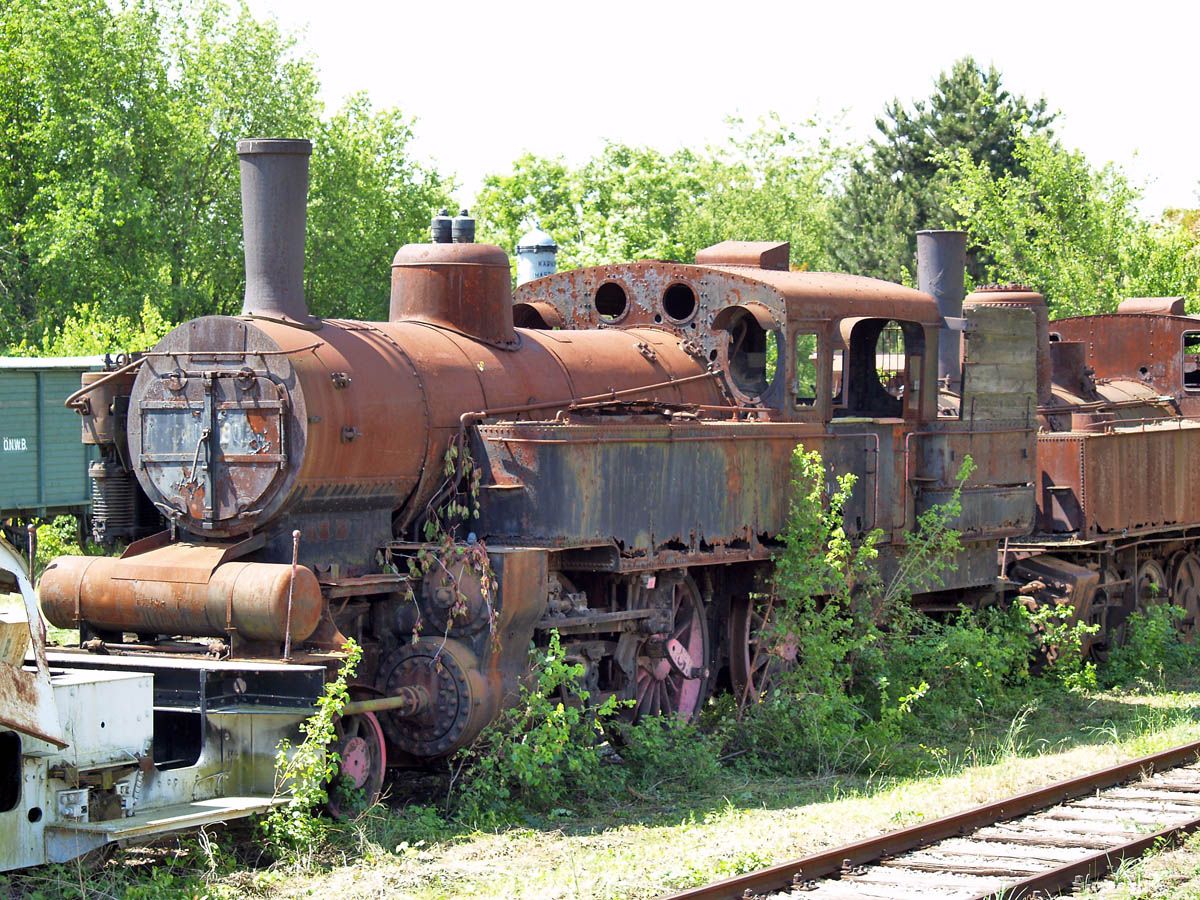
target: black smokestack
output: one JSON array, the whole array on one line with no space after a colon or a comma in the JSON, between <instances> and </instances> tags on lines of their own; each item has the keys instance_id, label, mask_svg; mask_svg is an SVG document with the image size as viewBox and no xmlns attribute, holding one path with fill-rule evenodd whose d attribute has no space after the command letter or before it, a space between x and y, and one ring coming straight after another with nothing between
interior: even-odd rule
<instances>
[{"instance_id":1,"label":"black smokestack","mask_svg":"<svg viewBox=\"0 0 1200 900\"><path fill-rule=\"evenodd\" d=\"M966 232L951 230L928 230L917 232L917 277L919 289L933 296L942 318L958 320L962 318L964 294L964 276L966 257ZM939 379L955 393L961 392L961 362L960 358L961 328L943 327L939 334Z\"/></svg>"},{"instance_id":2,"label":"black smokestack","mask_svg":"<svg viewBox=\"0 0 1200 900\"><path fill-rule=\"evenodd\" d=\"M237 143L240 166L246 273L246 290L242 314L309 324L312 320L304 298L303 278L309 161L312 148L311 141L300 139L245 139Z\"/></svg>"}]
</instances>

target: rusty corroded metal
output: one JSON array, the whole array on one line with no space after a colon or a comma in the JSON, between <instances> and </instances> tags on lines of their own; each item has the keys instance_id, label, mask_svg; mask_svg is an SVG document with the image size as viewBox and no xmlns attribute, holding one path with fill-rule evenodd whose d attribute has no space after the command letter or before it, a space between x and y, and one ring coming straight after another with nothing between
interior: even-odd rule
<instances>
[{"instance_id":1,"label":"rusty corroded metal","mask_svg":"<svg viewBox=\"0 0 1200 900\"><path fill-rule=\"evenodd\" d=\"M8 613L0 613L0 729L10 729L62 747L67 745L54 700L51 672L46 665L44 645L36 650L37 664L30 669L25 667L24 658L31 641L31 634L38 635L32 639L35 645L41 640L39 633L40 620L35 618L32 630L29 621Z\"/></svg>"},{"instance_id":2,"label":"rusty corroded metal","mask_svg":"<svg viewBox=\"0 0 1200 900\"><path fill-rule=\"evenodd\" d=\"M390 538L391 514L408 500L406 519L420 512L441 479L441 458L468 411L523 407L553 413L580 398L659 385L639 398L649 402L718 405L726 401L717 384L695 380L708 366L658 331L524 332L520 351L511 352L484 345L458 333L412 321L379 324L327 321L317 335L271 322L210 318L183 325L164 340L136 382L130 428L130 451L140 462L139 477L148 494L192 532L223 538L244 534L291 511L332 511L347 505L379 509L383 532L365 538L381 545ZM231 342L247 346L238 359L197 361ZM320 548L320 535L314 534L305 552ZM654 348L653 359L639 350L639 343Z\"/></svg>"},{"instance_id":3,"label":"rusty corroded metal","mask_svg":"<svg viewBox=\"0 0 1200 900\"><path fill-rule=\"evenodd\" d=\"M967 234L961 230L926 230L917 232L917 278L920 289L929 293L935 300L947 324L941 330L939 336L939 377L945 386L956 393L961 390L961 348L960 333L963 322L962 318Z\"/></svg>"},{"instance_id":4,"label":"rusty corroded metal","mask_svg":"<svg viewBox=\"0 0 1200 900\"><path fill-rule=\"evenodd\" d=\"M107 557L59 557L46 570L38 587L43 611L52 623L69 629L85 622L94 630L113 633L131 630L152 634L219 637L235 633L245 640L283 642L292 567L283 564L228 562L213 566L207 580L165 580L170 576L144 577L153 552L130 559L115 559ZM290 636L296 641L303 641L315 631L324 605L320 588L311 570L296 568ZM201 555L207 547L194 551Z\"/></svg>"},{"instance_id":5,"label":"rusty corroded metal","mask_svg":"<svg viewBox=\"0 0 1200 900\"><path fill-rule=\"evenodd\" d=\"M789 270L790 242L725 241L696 252L696 262L697 266L743 266L760 269L784 271Z\"/></svg>"},{"instance_id":6,"label":"rusty corroded metal","mask_svg":"<svg viewBox=\"0 0 1200 900\"><path fill-rule=\"evenodd\" d=\"M1038 530L1048 534L1070 534L1086 541L1185 528L1197 522L1193 499L1200 484L1193 462L1200 453L1200 383L1191 387L1188 373L1197 366L1187 347L1186 335L1199 332L1197 319L1148 311L1154 307L1172 308L1171 302L1152 303L1144 297L1135 307L1117 314L1062 320L1051 323L1052 396L1039 410L1044 431L1039 437Z\"/></svg>"},{"instance_id":7,"label":"rusty corroded metal","mask_svg":"<svg viewBox=\"0 0 1200 900\"><path fill-rule=\"evenodd\" d=\"M981 306L1006 307L1028 309L1033 312L1036 323L1037 395L1039 404L1050 403L1052 378L1049 345L1048 309L1044 297L1027 286L1014 284L986 285L967 296L963 303L964 313Z\"/></svg>"},{"instance_id":8,"label":"rusty corroded metal","mask_svg":"<svg viewBox=\"0 0 1200 900\"><path fill-rule=\"evenodd\" d=\"M408 320L425 322L461 333L492 345L514 349L518 342L513 326L511 276L508 258L504 251L492 245L465 243L407 244L397 252L392 264L390 320L394 322Z\"/></svg>"},{"instance_id":9,"label":"rusty corroded metal","mask_svg":"<svg viewBox=\"0 0 1200 900\"><path fill-rule=\"evenodd\" d=\"M771 679L760 652L770 624L754 600L770 592L773 560L784 546L797 446L821 453L828 490L845 474L857 479L841 513L847 536L874 544L883 581L897 575L922 515L954 499L961 545L940 580L916 588L913 603L943 613L984 601L1069 604L1078 618L1103 625L1094 652L1110 647L1131 613L1163 594L1187 608L1189 628L1200 631L1200 519L1192 508L1200 473L1200 327L1173 302L1131 301L1120 314L1049 323L1042 295L1021 286L988 286L957 306L960 234L951 259L926 260L922 291L854 275L790 271L788 243L726 242L699 252L695 264L646 261L561 272L511 289L508 259L500 248L470 243L468 216L435 220L436 244L402 246L393 261L389 322L312 318L302 299L306 142L251 141L239 148L245 177L248 289L243 316L204 316L174 328L132 369L80 395L112 406L89 414L111 468L129 469L166 522L162 534L134 542L120 559L62 557L44 575L41 600L51 621L82 632L75 666L140 666L164 693L173 677L199 670L202 700L219 675L197 659L270 661L279 671L229 674L220 712L236 731L241 708L311 696L312 684L293 684L308 661L333 674L348 635L364 648L338 747L349 784L375 794L385 764L445 759L468 745L519 695L532 644L545 647L552 631L596 702L615 697L631 715L696 715L713 684L734 683L741 703L757 701ZM203 728L203 759L228 767L214 741L227 724Z\"/></svg>"},{"instance_id":10,"label":"rusty corroded metal","mask_svg":"<svg viewBox=\"0 0 1200 900\"><path fill-rule=\"evenodd\" d=\"M1186 315L1185 304L1185 298L1179 295L1173 297L1139 297L1127 298L1119 303L1116 312L1124 314L1154 314L1178 316Z\"/></svg>"},{"instance_id":11,"label":"rusty corroded metal","mask_svg":"<svg viewBox=\"0 0 1200 900\"><path fill-rule=\"evenodd\" d=\"M83 443L99 443L112 442L114 438L112 419L112 402L115 397L122 394L127 395L132 385L135 374L143 360L139 358L113 371L83 373L81 389L73 393L63 402L66 407L75 409L85 417ZM93 418L96 424L88 425Z\"/></svg>"},{"instance_id":12,"label":"rusty corroded metal","mask_svg":"<svg viewBox=\"0 0 1200 900\"><path fill-rule=\"evenodd\" d=\"M309 314L303 292L303 279L309 158L312 151L311 141L300 139L247 139L237 143L241 178L241 188L246 271L246 289L242 314L275 319L305 326L315 326L315 321Z\"/></svg>"}]
</instances>

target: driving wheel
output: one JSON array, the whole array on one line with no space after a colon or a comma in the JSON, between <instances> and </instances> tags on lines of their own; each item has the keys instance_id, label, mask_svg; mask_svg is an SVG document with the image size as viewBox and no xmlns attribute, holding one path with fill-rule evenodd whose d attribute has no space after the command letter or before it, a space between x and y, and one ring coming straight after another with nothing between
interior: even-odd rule
<instances>
[{"instance_id":1,"label":"driving wheel","mask_svg":"<svg viewBox=\"0 0 1200 900\"><path fill-rule=\"evenodd\" d=\"M769 598L747 596L735 598L731 604L729 623L729 646L730 674L735 697L739 708L759 702L766 697L777 684L781 674L794 665L797 651L795 642L771 635L769 631L773 605Z\"/></svg>"},{"instance_id":2,"label":"driving wheel","mask_svg":"<svg viewBox=\"0 0 1200 900\"><path fill-rule=\"evenodd\" d=\"M1188 640L1192 640L1200 629L1200 556L1193 552L1179 552L1172 557L1170 565L1171 602L1185 611L1185 615L1178 622L1179 629Z\"/></svg>"},{"instance_id":3,"label":"driving wheel","mask_svg":"<svg viewBox=\"0 0 1200 900\"><path fill-rule=\"evenodd\" d=\"M693 579L685 575L671 586L669 630L649 637L638 649L635 673L633 719L638 720L648 716L672 714L689 721L695 719L706 696L710 675L711 655L706 617L702 599Z\"/></svg>"},{"instance_id":4,"label":"driving wheel","mask_svg":"<svg viewBox=\"0 0 1200 900\"><path fill-rule=\"evenodd\" d=\"M1162 566L1156 561L1151 558L1140 562L1137 569L1136 590L1136 609L1144 610L1151 606L1168 602L1168 580Z\"/></svg>"}]
</instances>

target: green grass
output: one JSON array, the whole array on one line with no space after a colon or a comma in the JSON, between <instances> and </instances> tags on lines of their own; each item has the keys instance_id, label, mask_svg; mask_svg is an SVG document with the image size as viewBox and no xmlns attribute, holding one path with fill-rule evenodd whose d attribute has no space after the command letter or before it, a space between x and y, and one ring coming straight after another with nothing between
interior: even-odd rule
<instances>
[{"instance_id":1,"label":"green grass","mask_svg":"<svg viewBox=\"0 0 1200 900\"><path fill-rule=\"evenodd\" d=\"M302 896L450 898L473 897L649 898L934 817L1200 737L1200 693L1193 684L1179 683L1155 690L1080 694L1044 691L1014 715L999 716L981 708L973 728L893 748L889 763L805 777L762 777L736 759L725 761L716 777L689 788L667 770L660 781L648 785L630 780L612 797L579 809L559 808L502 829L474 830L449 823L432 807L445 797L446 782L434 776L402 776L393 781L391 803L340 829L333 843L298 864L276 865L259 855L252 830L246 825L164 842L155 848L124 851L92 872L75 865L47 867L30 874L0 878L0 892L32 897L231 897ZM1195 867L1195 854L1179 865Z\"/></svg>"},{"instance_id":2,"label":"green grass","mask_svg":"<svg viewBox=\"0 0 1200 900\"><path fill-rule=\"evenodd\" d=\"M1183 900L1200 897L1200 834L1194 834L1178 847L1149 852L1140 860L1125 863L1107 879L1089 886L1076 894L1088 900Z\"/></svg>"}]
</instances>

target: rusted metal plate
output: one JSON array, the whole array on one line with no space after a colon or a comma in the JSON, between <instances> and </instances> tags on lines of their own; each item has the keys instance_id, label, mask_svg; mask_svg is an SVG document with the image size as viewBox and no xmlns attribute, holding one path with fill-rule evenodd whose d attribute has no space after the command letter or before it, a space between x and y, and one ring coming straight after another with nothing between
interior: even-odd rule
<instances>
[{"instance_id":1,"label":"rusted metal plate","mask_svg":"<svg viewBox=\"0 0 1200 900\"><path fill-rule=\"evenodd\" d=\"M614 542L632 555L652 555L659 549L699 552L714 546L747 545L760 536L780 533L786 513L792 450L805 437L794 429L766 429L743 423L677 425L595 424L517 423L479 428L490 468L521 489L483 490L482 506L489 539L522 540L563 548Z\"/></svg>"},{"instance_id":2,"label":"rusted metal plate","mask_svg":"<svg viewBox=\"0 0 1200 900\"><path fill-rule=\"evenodd\" d=\"M1083 532L1087 518L1084 511L1086 501L1083 460L1085 436L1076 434L1045 434L1038 437L1038 481L1037 486L1038 530L1046 534L1067 534Z\"/></svg>"},{"instance_id":3,"label":"rusted metal plate","mask_svg":"<svg viewBox=\"0 0 1200 900\"><path fill-rule=\"evenodd\" d=\"M47 741L60 747L66 746L54 699L53 688L48 668L37 666L24 669L24 657L30 642L29 624L26 620L13 614L0 612L0 726Z\"/></svg>"},{"instance_id":4,"label":"rusted metal plate","mask_svg":"<svg viewBox=\"0 0 1200 900\"><path fill-rule=\"evenodd\" d=\"M213 572L223 560L229 548L229 544L200 544L185 542L170 544L130 557L123 557L121 565L112 573L112 577L119 580L149 580L183 584L208 584Z\"/></svg>"},{"instance_id":5,"label":"rusted metal plate","mask_svg":"<svg viewBox=\"0 0 1200 900\"><path fill-rule=\"evenodd\" d=\"M1195 498L1200 490L1200 423L1175 419L1131 429L1117 429L1108 434L1086 436L1084 443L1085 520L1089 529L1108 534L1130 530L1188 524L1196 520Z\"/></svg>"},{"instance_id":6,"label":"rusted metal plate","mask_svg":"<svg viewBox=\"0 0 1200 900\"><path fill-rule=\"evenodd\" d=\"M524 309L553 308L556 322L566 329L651 326L685 336L697 343L703 357L716 361L727 343L728 333L712 326L720 313L736 306L751 311L761 326L770 331L794 320L833 322L846 317L870 316L933 325L942 324L934 301L928 294L881 281L844 274L795 272L777 269L780 244L762 251L756 243L724 253L720 244L712 249L716 259L727 259L727 265L710 265L702 253L696 266L654 261L571 270L520 285L513 298ZM678 307L672 300L682 289L693 299ZM553 324L539 315L548 328Z\"/></svg>"},{"instance_id":7,"label":"rusted metal plate","mask_svg":"<svg viewBox=\"0 0 1200 900\"><path fill-rule=\"evenodd\" d=\"M1200 488L1200 422L1175 418L1149 422L1141 426L1116 428L1107 433L1080 433L1044 435L1039 438L1040 483L1038 487L1039 529L1047 533L1074 533L1085 539L1150 529L1189 525L1196 520L1194 497Z\"/></svg>"},{"instance_id":8,"label":"rusted metal plate","mask_svg":"<svg viewBox=\"0 0 1200 900\"><path fill-rule=\"evenodd\" d=\"M1066 341L1082 341L1087 349L1087 363L1098 381L1127 380L1144 385L1149 395L1174 397L1183 416L1200 415L1200 361L1194 348L1188 353L1184 335L1200 331L1200 320L1187 316L1124 312L1112 314L1064 319L1051 323L1051 333Z\"/></svg>"},{"instance_id":9,"label":"rusted metal plate","mask_svg":"<svg viewBox=\"0 0 1200 900\"><path fill-rule=\"evenodd\" d=\"M1020 485L964 487L960 497L962 511L955 526L965 537L998 539L1026 535L1034 523L1034 488L1028 484ZM954 489L924 490L919 495L918 514L932 506L949 502Z\"/></svg>"},{"instance_id":10,"label":"rusted metal plate","mask_svg":"<svg viewBox=\"0 0 1200 900\"><path fill-rule=\"evenodd\" d=\"M1051 397L1052 369L1049 348L1048 310L1043 296L1027 287L1015 284L985 286L964 298L963 309L971 321L963 348L964 360L974 359L977 363L985 363L977 374L984 374L983 382L973 389L984 398L990 393L1024 393L1031 389L1016 380L1015 373L1007 369L1008 362L1029 359L1031 353L1036 366L1036 375L1033 387L1038 403L1048 403ZM987 316L1008 313L1004 320L1012 330L1008 333L993 320L993 326L977 336L984 338L990 348L981 356L978 341L972 346L979 323L987 321ZM1034 321L1034 332L1026 338L1025 317L1010 315L1023 309ZM964 374L963 392L972 389ZM964 410L967 404L964 396Z\"/></svg>"},{"instance_id":11,"label":"rusted metal plate","mask_svg":"<svg viewBox=\"0 0 1200 900\"><path fill-rule=\"evenodd\" d=\"M972 326L965 335L963 351L963 388L961 417L965 420L1032 418L1036 410L1036 396L1042 375L1038 372L1037 335L1038 321L1033 312L1007 303L983 304L968 299L964 308ZM1048 390L1050 378L1048 367L1044 377Z\"/></svg>"}]
</instances>

